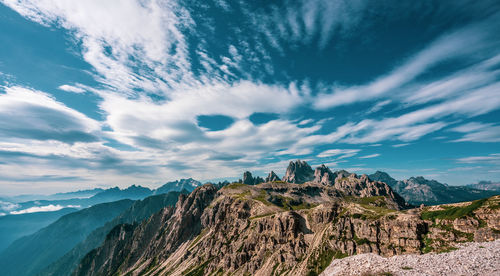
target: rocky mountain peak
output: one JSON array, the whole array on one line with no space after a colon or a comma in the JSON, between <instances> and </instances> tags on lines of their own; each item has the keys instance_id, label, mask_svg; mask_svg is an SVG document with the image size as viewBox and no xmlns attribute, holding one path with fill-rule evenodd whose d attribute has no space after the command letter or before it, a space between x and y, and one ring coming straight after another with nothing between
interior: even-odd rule
<instances>
[{"instance_id":1,"label":"rocky mountain peak","mask_svg":"<svg viewBox=\"0 0 500 276\"><path fill-rule=\"evenodd\" d=\"M393 187L397 184L397 180L391 177L388 173L380 171L377 171L373 174L369 175L369 178L375 181L379 181L387 183L389 186Z\"/></svg>"},{"instance_id":2,"label":"rocky mountain peak","mask_svg":"<svg viewBox=\"0 0 500 276\"><path fill-rule=\"evenodd\" d=\"M264 182L264 179L258 176L254 178L251 173L252 172L247 171L243 173L243 178L242 182L243 184L252 185L256 185Z\"/></svg>"},{"instance_id":3,"label":"rocky mountain peak","mask_svg":"<svg viewBox=\"0 0 500 276\"><path fill-rule=\"evenodd\" d=\"M332 186L334 183L337 176L337 174L333 173L328 167L323 164L322 165L316 168L314 174L314 182L319 183L326 186Z\"/></svg>"},{"instance_id":4,"label":"rocky mountain peak","mask_svg":"<svg viewBox=\"0 0 500 276\"><path fill-rule=\"evenodd\" d=\"M283 181L291 183L295 183L300 184L310 181L314 180L314 171L307 162L299 160L295 160L297 161L291 161L288 166L284 178L283 176Z\"/></svg>"},{"instance_id":5,"label":"rocky mountain peak","mask_svg":"<svg viewBox=\"0 0 500 276\"><path fill-rule=\"evenodd\" d=\"M273 171L271 171L268 175L265 180L265 182L270 182L279 181L281 180L277 174Z\"/></svg>"}]
</instances>

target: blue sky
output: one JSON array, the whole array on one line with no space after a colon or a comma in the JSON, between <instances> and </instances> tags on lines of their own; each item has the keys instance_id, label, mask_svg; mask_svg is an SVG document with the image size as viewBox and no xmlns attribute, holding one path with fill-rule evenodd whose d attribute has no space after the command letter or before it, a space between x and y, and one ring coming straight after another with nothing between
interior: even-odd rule
<instances>
[{"instance_id":1,"label":"blue sky","mask_svg":"<svg viewBox=\"0 0 500 276\"><path fill-rule=\"evenodd\" d=\"M288 162L299 157L312 165L326 164L332 168L368 174L381 169L399 179L420 175L454 185L500 179L500 4L496 1L211 1L128 1L0 0L0 194L45 193L95 187L141 185L155 187L166 181L186 177L207 180L239 177L245 169L264 176L271 169L282 175Z\"/></svg>"}]
</instances>

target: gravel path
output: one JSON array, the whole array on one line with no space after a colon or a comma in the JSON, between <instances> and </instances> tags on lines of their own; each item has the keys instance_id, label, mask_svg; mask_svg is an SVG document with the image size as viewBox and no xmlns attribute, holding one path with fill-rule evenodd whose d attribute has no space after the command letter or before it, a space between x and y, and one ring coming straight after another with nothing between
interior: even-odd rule
<instances>
[{"instance_id":1,"label":"gravel path","mask_svg":"<svg viewBox=\"0 0 500 276\"><path fill-rule=\"evenodd\" d=\"M500 276L500 239L492 242L476 243L468 243L459 245L457 250L451 252L438 254L431 253L422 255L402 255L385 258L375 254L362 254L332 261L331 265L321 274L322 276L345 275L376 275L382 272L389 272L393 275L470 275L491 275Z\"/></svg>"}]
</instances>

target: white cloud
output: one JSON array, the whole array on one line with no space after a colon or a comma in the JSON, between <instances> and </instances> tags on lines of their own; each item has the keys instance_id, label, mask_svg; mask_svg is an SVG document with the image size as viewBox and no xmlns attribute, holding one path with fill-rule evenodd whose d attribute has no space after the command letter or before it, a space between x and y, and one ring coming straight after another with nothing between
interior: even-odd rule
<instances>
[{"instance_id":1,"label":"white cloud","mask_svg":"<svg viewBox=\"0 0 500 276\"><path fill-rule=\"evenodd\" d=\"M0 200L0 210L3 211L7 211L7 212L18 208L21 206L15 203L4 201Z\"/></svg>"},{"instance_id":2,"label":"white cloud","mask_svg":"<svg viewBox=\"0 0 500 276\"><path fill-rule=\"evenodd\" d=\"M470 123L465 124L451 129L451 131L462 133L466 134L461 138L454 140L454 142L489 142L493 143L496 142L500 142L500 126L489 123L470 122Z\"/></svg>"},{"instance_id":3,"label":"white cloud","mask_svg":"<svg viewBox=\"0 0 500 276\"><path fill-rule=\"evenodd\" d=\"M399 144L396 144L391 146L397 148L407 146L411 144L408 143L403 143Z\"/></svg>"},{"instance_id":4,"label":"white cloud","mask_svg":"<svg viewBox=\"0 0 500 276\"><path fill-rule=\"evenodd\" d=\"M98 139L94 134L100 130L100 123L73 109L69 108L49 95L43 92L17 86L10 87L0 87L5 93L0 94L0 136L5 141L13 141L17 139L54 140L70 143L81 141L90 141ZM22 114L22 116L12 116L12 114Z\"/></svg>"},{"instance_id":5,"label":"white cloud","mask_svg":"<svg viewBox=\"0 0 500 276\"><path fill-rule=\"evenodd\" d=\"M82 88L77 86L67 85L66 84L58 87L60 89L68 92L79 93L85 93L86 90Z\"/></svg>"},{"instance_id":6,"label":"white cloud","mask_svg":"<svg viewBox=\"0 0 500 276\"><path fill-rule=\"evenodd\" d=\"M488 154L490 155L482 156L476 156L466 157L457 159L455 160L459 163L466 163L470 164L475 163L483 163L500 164L500 154Z\"/></svg>"},{"instance_id":7,"label":"white cloud","mask_svg":"<svg viewBox=\"0 0 500 276\"><path fill-rule=\"evenodd\" d=\"M317 156L317 157L322 158L326 157L339 156L338 160L339 159L351 157L357 154L360 150L358 149L332 149L321 152Z\"/></svg>"},{"instance_id":8,"label":"white cloud","mask_svg":"<svg viewBox=\"0 0 500 276\"><path fill-rule=\"evenodd\" d=\"M494 48L493 45L498 45L500 41L491 36L488 32L490 28L494 29L498 24L495 17L487 20L479 24L472 25L449 34L443 35L414 56L388 74L378 78L367 84L358 86L342 88L337 88L333 87L331 92L318 95L314 102L314 106L318 109L326 109L338 106L350 104L358 102L369 101L385 96L397 89L412 82L416 77L442 62L451 59L468 57L469 54L479 52L479 50ZM432 89L439 89L446 85L453 85L453 81L436 84L442 87L429 87ZM464 80L464 82L477 82L483 79L475 79L473 80ZM466 43L470 47L463 47ZM456 86L454 84L454 88L461 88Z\"/></svg>"},{"instance_id":9,"label":"white cloud","mask_svg":"<svg viewBox=\"0 0 500 276\"><path fill-rule=\"evenodd\" d=\"M57 204L58 205L49 204L51 205L41 206L31 207L26 209L15 211L10 212L10 214L15 215L31 213L42 212L51 212L60 210L64 208L79 208L82 206L74 205L70 205L64 206Z\"/></svg>"},{"instance_id":10,"label":"white cloud","mask_svg":"<svg viewBox=\"0 0 500 276\"><path fill-rule=\"evenodd\" d=\"M365 159L374 158L380 156L380 154L376 153L378 154L374 154L363 156L358 157L361 159Z\"/></svg>"}]
</instances>

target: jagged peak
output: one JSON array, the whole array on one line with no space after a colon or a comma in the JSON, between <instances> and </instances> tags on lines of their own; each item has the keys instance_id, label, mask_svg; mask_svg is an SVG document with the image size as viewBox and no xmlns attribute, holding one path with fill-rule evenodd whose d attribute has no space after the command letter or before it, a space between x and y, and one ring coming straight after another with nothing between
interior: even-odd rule
<instances>
[{"instance_id":1,"label":"jagged peak","mask_svg":"<svg viewBox=\"0 0 500 276\"><path fill-rule=\"evenodd\" d=\"M277 174L273 171L271 171L266 178L265 181L266 182L280 181L281 180Z\"/></svg>"},{"instance_id":2,"label":"jagged peak","mask_svg":"<svg viewBox=\"0 0 500 276\"><path fill-rule=\"evenodd\" d=\"M311 181L314 179L314 171L308 163L299 159L295 160L297 161L290 161L289 166L288 165L284 178L283 176L283 181L293 183L301 184L306 182Z\"/></svg>"}]
</instances>

